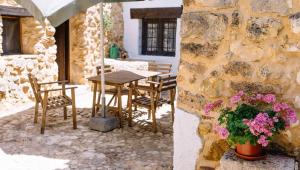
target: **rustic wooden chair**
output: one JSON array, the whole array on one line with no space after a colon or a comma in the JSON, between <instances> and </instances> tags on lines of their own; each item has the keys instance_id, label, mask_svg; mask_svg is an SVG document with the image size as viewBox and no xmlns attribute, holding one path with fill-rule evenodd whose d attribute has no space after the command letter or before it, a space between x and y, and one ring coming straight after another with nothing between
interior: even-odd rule
<instances>
[{"instance_id":1,"label":"rustic wooden chair","mask_svg":"<svg viewBox=\"0 0 300 170\"><path fill-rule=\"evenodd\" d=\"M131 87L129 93L129 119L130 123L129 123L131 126L132 110L132 105L135 105L149 109L148 110L148 114L152 115L152 119L153 123L152 124L154 133L155 132L157 132L156 113L157 107L159 107L163 105L164 104L170 104L171 106L172 121L174 121L174 116L175 108L174 104L176 91L177 82L176 81L177 76L162 76L164 77L159 77L159 82L149 81L147 82L151 85L149 86L140 86L142 85L136 86L131 84ZM133 99L131 94L136 93L140 90L146 91L151 95L140 95ZM161 93L165 91L170 91L170 97L171 98L167 99L162 98Z\"/></svg>"},{"instance_id":2,"label":"rustic wooden chair","mask_svg":"<svg viewBox=\"0 0 300 170\"><path fill-rule=\"evenodd\" d=\"M68 81L46 82L48 83L38 83L38 79L31 74L28 74L29 81L31 85L35 97L36 105L35 103L35 108L34 123L37 123L38 117L38 108L40 103L42 107L42 117L41 134L44 134L46 122L46 111L59 108L63 108L64 112L64 118L66 121L67 117L67 106L72 106L73 128L73 129L77 129L76 113L75 98L75 88L78 88L76 87L65 87L65 83ZM45 85L49 85L52 84L61 84L62 88L52 89L46 90L42 90L41 87ZM49 95L50 92L62 92L60 93L62 94L51 97ZM71 98L66 95L66 90L71 90ZM44 94L44 96L41 95Z\"/></svg>"},{"instance_id":3,"label":"rustic wooden chair","mask_svg":"<svg viewBox=\"0 0 300 170\"><path fill-rule=\"evenodd\" d=\"M161 74L161 76L168 75L170 75L172 67L172 64L164 64L152 62L150 62L148 66L148 71L160 72ZM154 77L148 78L142 81L136 82L136 85L139 84L143 86L148 85L150 84L146 82L149 81L158 81L158 76L156 76ZM148 119L152 118L151 117L151 114L148 114ZM135 105L135 110L137 110L137 108ZM146 93L148 92L144 92L142 93ZM141 93L143 92L138 92ZM148 94L149 96L149 93Z\"/></svg>"},{"instance_id":4,"label":"rustic wooden chair","mask_svg":"<svg viewBox=\"0 0 300 170\"><path fill-rule=\"evenodd\" d=\"M115 87L111 88L113 87L109 87L105 90L106 94L108 94L112 95L112 97L108 103L108 107L112 102L114 99L114 106L116 106L117 100L117 88ZM100 107L101 91L101 87L100 85L99 90L97 102L97 106L96 111L98 112L100 108L99 105ZM113 72L113 67L110 65L105 65L104 68L104 73L108 73ZM98 77L99 76L101 75L101 66L97 66L96 69ZM128 95L128 89L124 88L123 88L121 93L123 94L121 95Z\"/></svg>"}]
</instances>

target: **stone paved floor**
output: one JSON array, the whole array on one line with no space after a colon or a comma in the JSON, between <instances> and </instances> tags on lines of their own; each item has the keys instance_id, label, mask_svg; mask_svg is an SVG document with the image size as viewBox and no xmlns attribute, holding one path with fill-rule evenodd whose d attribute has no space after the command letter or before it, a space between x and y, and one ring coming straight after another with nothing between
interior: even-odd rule
<instances>
[{"instance_id":1,"label":"stone paved floor","mask_svg":"<svg viewBox=\"0 0 300 170\"><path fill-rule=\"evenodd\" d=\"M22 169L31 170L35 169L39 170L66 169L136 169L138 170L147 169L151 170L156 169L172 169L173 141L171 117L166 110L169 110L169 106L165 106L158 110L160 130L159 133L155 134L151 132L149 125L145 120L146 115L144 111L135 112L141 118L136 118L134 127L130 128L126 125L123 129L116 129L108 134L90 130L87 125L92 111L88 108L77 109L78 117L78 129L73 131L70 114L67 121L63 120L62 110L49 111L46 130L44 135L40 135L40 116L39 123L35 125L33 123L33 108L8 116L0 118L0 169L3 170L9 169L14 170Z\"/></svg>"}]
</instances>

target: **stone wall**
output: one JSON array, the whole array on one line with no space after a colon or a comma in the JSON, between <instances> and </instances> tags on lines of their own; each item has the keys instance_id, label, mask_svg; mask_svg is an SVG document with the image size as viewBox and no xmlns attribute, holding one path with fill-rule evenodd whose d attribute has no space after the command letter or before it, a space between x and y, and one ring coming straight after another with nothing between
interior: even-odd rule
<instances>
[{"instance_id":1,"label":"stone wall","mask_svg":"<svg viewBox=\"0 0 300 170\"><path fill-rule=\"evenodd\" d=\"M36 46L43 36L44 32L44 28L41 26L39 22L32 17L22 17L21 19L20 17L21 36L21 42L22 54L36 54L38 53L36 47Z\"/></svg>"},{"instance_id":2,"label":"stone wall","mask_svg":"<svg viewBox=\"0 0 300 170\"><path fill-rule=\"evenodd\" d=\"M0 91L4 91L5 95L1 97L5 99L0 102L6 102L13 103L25 101L29 99L33 99L32 91L27 77L28 73L31 73L37 77L41 81L52 81L57 80L57 74L58 70L57 65L55 61L56 57L56 48L54 36L55 30L46 20L45 28L37 21L31 17L25 17L20 19L21 35L21 54L15 55L4 55L0 56ZM21 7L12 0L0 0L0 5L5 5L10 6ZM2 17L0 17L0 33L2 33L3 28L2 21ZM0 53L3 53L2 46L2 36L0 36Z\"/></svg>"},{"instance_id":3,"label":"stone wall","mask_svg":"<svg viewBox=\"0 0 300 170\"><path fill-rule=\"evenodd\" d=\"M39 81L52 81L57 80L57 74L58 70L57 65L55 61L56 57L56 48L54 36L55 30L48 22L45 29L40 30L41 33L38 41L34 44L32 44L34 48L33 50L34 54L28 55L17 55L1 56L0 61L0 87L5 90L5 98L7 102L14 103L21 101L25 101L29 98L29 99L33 99L30 85L28 81L27 73L31 73L37 77ZM41 26L39 25L33 25L32 30L39 30ZM29 40L28 43L32 43Z\"/></svg>"},{"instance_id":4,"label":"stone wall","mask_svg":"<svg viewBox=\"0 0 300 170\"><path fill-rule=\"evenodd\" d=\"M11 6L16 7L20 7L19 3L18 5L14 0L0 0L0 5Z\"/></svg>"},{"instance_id":5,"label":"stone wall","mask_svg":"<svg viewBox=\"0 0 300 170\"><path fill-rule=\"evenodd\" d=\"M217 136L213 134L211 121L202 116L202 108L204 103L217 99L225 99L240 90L265 93L266 92L273 92L279 97L294 105L299 113L300 103L300 43L300 0L184 0L184 12L182 16L181 51L181 61L178 78L178 108L182 109L190 113L198 115L201 119L198 131L203 143L203 148L200 149L197 168L204 167L214 167L218 166L219 160L223 153L229 148L225 141L219 140ZM300 126L296 125L279 136L275 139L275 148L279 149L290 155L295 156L300 160Z\"/></svg>"},{"instance_id":6,"label":"stone wall","mask_svg":"<svg viewBox=\"0 0 300 170\"><path fill-rule=\"evenodd\" d=\"M77 15L70 19L70 40L71 44L70 51L70 77L72 83L83 84L88 83L86 78L96 74L95 66L100 64L100 58L101 54L100 47L100 6L96 5L88 9L86 13L81 13ZM105 13L108 17L110 23L109 27L105 27L105 56L107 56L108 49L111 43L117 43L120 47L123 42L123 26L122 7L122 3L117 3L112 5L106 4L104 8Z\"/></svg>"}]
</instances>

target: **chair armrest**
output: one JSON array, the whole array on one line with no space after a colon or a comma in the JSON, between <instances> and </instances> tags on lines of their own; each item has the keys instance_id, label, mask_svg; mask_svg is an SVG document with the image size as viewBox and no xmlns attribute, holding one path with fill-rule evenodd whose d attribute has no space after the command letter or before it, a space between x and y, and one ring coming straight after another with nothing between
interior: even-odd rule
<instances>
[{"instance_id":1,"label":"chair armrest","mask_svg":"<svg viewBox=\"0 0 300 170\"><path fill-rule=\"evenodd\" d=\"M167 73L163 74L159 74L158 77L161 77L172 76L172 73Z\"/></svg>"},{"instance_id":2,"label":"chair armrest","mask_svg":"<svg viewBox=\"0 0 300 170\"><path fill-rule=\"evenodd\" d=\"M44 90L40 91L41 93L50 92L57 91L61 91L65 89L62 88L56 88L58 89L54 89ZM65 90L75 89L78 87L66 87Z\"/></svg>"},{"instance_id":3,"label":"chair armrest","mask_svg":"<svg viewBox=\"0 0 300 170\"><path fill-rule=\"evenodd\" d=\"M146 81L146 83L148 83L156 85L160 85L160 83L159 82L151 81Z\"/></svg>"},{"instance_id":4,"label":"chair armrest","mask_svg":"<svg viewBox=\"0 0 300 170\"><path fill-rule=\"evenodd\" d=\"M57 81L51 82L37 83L40 85L44 85L53 84L66 83L69 81L65 80L63 81Z\"/></svg>"}]
</instances>

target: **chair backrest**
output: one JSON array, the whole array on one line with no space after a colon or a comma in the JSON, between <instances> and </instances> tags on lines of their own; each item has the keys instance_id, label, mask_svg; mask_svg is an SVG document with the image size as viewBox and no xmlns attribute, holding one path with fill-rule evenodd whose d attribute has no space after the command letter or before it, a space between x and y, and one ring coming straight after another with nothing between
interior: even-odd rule
<instances>
[{"instance_id":1,"label":"chair backrest","mask_svg":"<svg viewBox=\"0 0 300 170\"><path fill-rule=\"evenodd\" d=\"M160 77L159 80L160 84L158 88L159 93L160 92L172 90L175 90L177 85L177 80L176 82L177 76L163 76L165 77Z\"/></svg>"},{"instance_id":2,"label":"chair backrest","mask_svg":"<svg viewBox=\"0 0 300 170\"><path fill-rule=\"evenodd\" d=\"M149 63L148 70L150 71L161 72L162 74L166 74L170 73L172 68L172 64L165 64L153 63Z\"/></svg>"},{"instance_id":3,"label":"chair backrest","mask_svg":"<svg viewBox=\"0 0 300 170\"><path fill-rule=\"evenodd\" d=\"M113 68L111 65L105 65L104 68L104 73L108 73L112 72ZM97 72L97 75L100 75L101 73L101 66L97 66L96 68Z\"/></svg>"},{"instance_id":4,"label":"chair backrest","mask_svg":"<svg viewBox=\"0 0 300 170\"><path fill-rule=\"evenodd\" d=\"M40 85L39 85L36 77L31 74L28 74L29 81L31 85L35 98L37 102L42 102L42 97L40 91Z\"/></svg>"}]
</instances>

